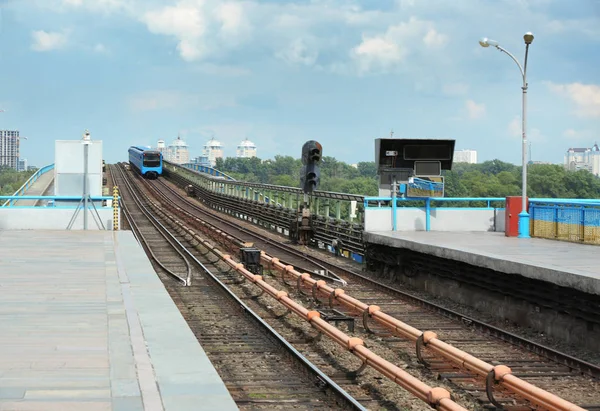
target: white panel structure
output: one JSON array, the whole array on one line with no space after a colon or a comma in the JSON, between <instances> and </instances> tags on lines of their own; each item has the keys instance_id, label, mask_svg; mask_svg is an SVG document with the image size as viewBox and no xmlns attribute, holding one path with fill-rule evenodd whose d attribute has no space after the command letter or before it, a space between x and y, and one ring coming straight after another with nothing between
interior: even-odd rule
<instances>
[{"instance_id":1,"label":"white panel structure","mask_svg":"<svg viewBox=\"0 0 600 411\"><path fill-rule=\"evenodd\" d=\"M82 196L83 192L84 160L84 145L82 140L55 140L55 147L54 188L56 196ZM93 140L89 146L88 157L88 180L89 194L93 197L102 196L102 182L103 178L102 171L103 146L101 140Z\"/></svg>"}]
</instances>

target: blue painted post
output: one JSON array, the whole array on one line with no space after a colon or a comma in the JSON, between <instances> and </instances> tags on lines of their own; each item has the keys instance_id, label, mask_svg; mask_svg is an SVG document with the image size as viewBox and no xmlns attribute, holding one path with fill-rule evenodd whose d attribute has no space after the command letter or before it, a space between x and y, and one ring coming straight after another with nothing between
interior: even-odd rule
<instances>
[{"instance_id":1,"label":"blue painted post","mask_svg":"<svg viewBox=\"0 0 600 411\"><path fill-rule=\"evenodd\" d=\"M392 201L392 231L396 231L397 225L397 200L396 196L393 196Z\"/></svg>"},{"instance_id":2,"label":"blue painted post","mask_svg":"<svg viewBox=\"0 0 600 411\"><path fill-rule=\"evenodd\" d=\"M431 202L430 198L426 198L426 231L430 231L430 200Z\"/></svg>"}]
</instances>

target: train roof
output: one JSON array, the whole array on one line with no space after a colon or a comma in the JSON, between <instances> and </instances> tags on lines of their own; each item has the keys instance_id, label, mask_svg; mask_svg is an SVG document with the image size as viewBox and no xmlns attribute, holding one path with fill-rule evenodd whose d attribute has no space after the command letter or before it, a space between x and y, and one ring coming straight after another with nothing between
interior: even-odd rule
<instances>
[{"instance_id":1,"label":"train roof","mask_svg":"<svg viewBox=\"0 0 600 411\"><path fill-rule=\"evenodd\" d=\"M151 151L156 152L159 150L152 148L140 146L131 146L129 150L134 149L141 151Z\"/></svg>"}]
</instances>

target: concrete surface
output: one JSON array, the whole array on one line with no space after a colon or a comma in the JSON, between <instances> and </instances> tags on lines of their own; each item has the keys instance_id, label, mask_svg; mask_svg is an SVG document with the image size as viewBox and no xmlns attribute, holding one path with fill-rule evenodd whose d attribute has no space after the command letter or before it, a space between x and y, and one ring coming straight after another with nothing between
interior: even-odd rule
<instances>
[{"instance_id":1,"label":"concrete surface","mask_svg":"<svg viewBox=\"0 0 600 411\"><path fill-rule=\"evenodd\" d=\"M0 230L65 230L69 224L76 211L76 207L70 208L48 207L0 207ZM100 207L96 206L100 220L106 230L112 230L113 226L113 209L109 207ZM97 230L103 226L97 224L98 217L90 204L88 210L88 230ZM83 230L83 207L82 205L72 227L72 230Z\"/></svg>"},{"instance_id":2,"label":"concrete surface","mask_svg":"<svg viewBox=\"0 0 600 411\"><path fill-rule=\"evenodd\" d=\"M23 193L23 195L34 196L38 196L45 195L49 188L53 187L54 177L52 170L39 176L37 180ZM36 206L42 200L19 200L13 202L12 206Z\"/></svg>"},{"instance_id":3,"label":"concrete surface","mask_svg":"<svg viewBox=\"0 0 600 411\"><path fill-rule=\"evenodd\" d=\"M404 248L448 259L460 261L476 266L485 267L500 272L518 274L529 278L541 280L593 294L600 295L600 266L598 259L600 246L588 245L534 238L526 239L507 237L503 233L483 232L387 232L364 232L364 241L399 248Z\"/></svg>"},{"instance_id":4,"label":"concrete surface","mask_svg":"<svg viewBox=\"0 0 600 411\"><path fill-rule=\"evenodd\" d=\"M463 231L472 232L476 231L485 232L505 232L505 209L482 208L478 209L433 207L430 212L430 231ZM396 231L426 231L426 208L398 207L396 213ZM392 208L367 208L365 212L365 231L376 232L392 230Z\"/></svg>"},{"instance_id":5,"label":"concrete surface","mask_svg":"<svg viewBox=\"0 0 600 411\"><path fill-rule=\"evenodd\" d=\"M220 378L154 271L130 231L0 231L0 378L0 409L13 411L122 410L132 411L233 410L237 408Z\"/></svg>"}]
</instances>

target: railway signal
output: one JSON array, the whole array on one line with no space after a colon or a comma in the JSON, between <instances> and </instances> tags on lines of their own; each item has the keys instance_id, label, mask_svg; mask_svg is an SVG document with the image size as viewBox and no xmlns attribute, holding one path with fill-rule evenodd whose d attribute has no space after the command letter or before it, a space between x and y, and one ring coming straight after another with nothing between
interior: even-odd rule
<instances>
[{"instance_id":1,"label":"railway signal","mask_svg":"<svg viewBox=\"0 0 600 411\"><path fill-rule=\"evenodd\" d=\"M321 144L314 140L310 140L303 145L302 152L302 161L304 165L302 170L301 179L301 183L304 193L311 193L318 188L320 180L320 171L319 166L322 155L322 148Z\"/></svg>"}]
</instances>

